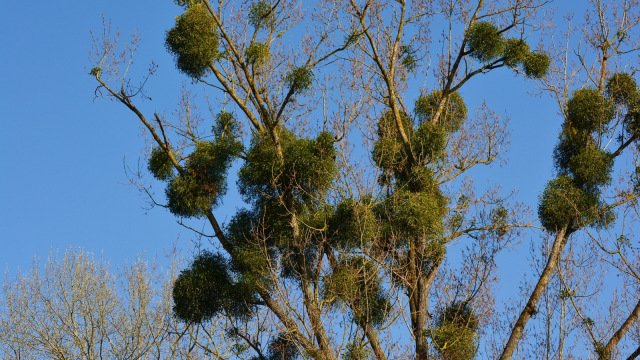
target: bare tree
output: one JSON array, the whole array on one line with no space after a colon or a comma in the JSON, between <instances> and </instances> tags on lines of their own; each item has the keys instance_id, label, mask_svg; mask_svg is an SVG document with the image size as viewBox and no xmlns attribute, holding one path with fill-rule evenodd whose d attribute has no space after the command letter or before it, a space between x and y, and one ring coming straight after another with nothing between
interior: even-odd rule
<instances>
[{"instance_id":1,"label":"bare tree","mask_svg":"<svg viewBox=\"0 0 640 360\"><path fill-rule=\"evenodd\" d=\"M90 253L75 249L69 249L62 256L52 251L44 265L35 260L30 272L10 278L7 272L3 285L3 294L0 309L0 322L3 330L0 334L0 357L7 360L46 359L85 359L89 360L108 359L196 359L223 358L232 353L230 344L226 343L220 329L224 329L225 319L214 319L214 323L204 324L200 326L178 323L172 313L171 291L176 269L161 269L154 263L140 258L130 264L126 264L115 271L107 261Z\"/></svg>"},{"instance_id":2,"label":"bare tree","mask_svg":"<svg viewBox=\"0 0 640 360\"><path fill-rule=\"evenodd\" d=\"M637 265L637 253L632 250L628 235L636 220L629 209L637 203L636 178L631 170L623 169L617 177L612 176L614 160L629 159L637 165L637 140L639 135L635 130L638 88L632 76L637 73L638 31L640 6L636 0L613 3L594 0L589 2L584 23L574 23L574 16L566 16L564 36L553 36L549 46L553 61L549 75L541 81L543 92L552 96L559 105L558 112L565 121L553 156L558 177L550 182L541 197L539 211L542 224L554 238L546 254L546 263L514 325L500 358L511 359L528 322L537 313L540 300L550 292L549 285L555 280L559 290L550 296L559 296L579 323L584 336L581 343L590 345L598 359L614 358L621 340L639 318L638 279L630 269ZM606 308L610 312L597 320L588 315L602 312ZM583 248L583 253L577 256L572 248ZM583 119L594 119L593 125L586 125ZM596 165L598 156L604 161Z\"/></svg>"}]
</instances>

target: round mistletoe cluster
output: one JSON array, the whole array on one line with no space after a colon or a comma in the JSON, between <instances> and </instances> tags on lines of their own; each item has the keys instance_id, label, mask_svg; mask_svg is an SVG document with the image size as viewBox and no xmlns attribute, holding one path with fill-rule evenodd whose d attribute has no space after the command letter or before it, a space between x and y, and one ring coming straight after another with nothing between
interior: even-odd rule
<instances>
[{"instance_id":1,"label":"round mistletoe cluster","mask_svg":"<svg viewBox=\"0 0 640 360\"><path fill-rule=\"evenodd\" d=\"M541 78L545 76L548 70L550 63L548 56L539 52L531 52L528 44L523 39L512 38L506 39L500 30L492 24L488 22L476 22L467 30L467 44L470 55L479 61L486 63L494 61L503 61L505 65L514 68L520 67L523 72L529 77L534 78Z\"/></svg>"},{"instance_id":2,"label":"round mistletoe cluster","mask_svg":"<svg viewBox=\"0 0 640 360\"><path fill-rule=\"evenodd\" d=\"M554 153L555 166L558 172L558 177L548 183L541 197L538 211L542 225L549 231L557 231L565 226L571 231L587 225L606 226L614 221L614 214L607 210L600 198L602 186L609 184L614 163L612 154L601 148L599 138L613 130L611 124L618 115L622 121L629 136L635 136L638 120L636 113L639 109L640 97L634 80L627 74L615 74L608 80L604 93L595 89L581 89L574 92L566 107L566 117Z\"/></svg>"}]
</instances>

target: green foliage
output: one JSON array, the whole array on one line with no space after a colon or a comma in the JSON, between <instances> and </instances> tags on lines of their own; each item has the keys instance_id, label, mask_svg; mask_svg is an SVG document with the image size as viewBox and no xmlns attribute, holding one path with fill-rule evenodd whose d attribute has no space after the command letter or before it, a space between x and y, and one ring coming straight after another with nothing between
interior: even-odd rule
<instances>
[{"instance_id":1,"label":"green foliage","mask_svg":"<svg viewBox=\"0 0 640 360\"><path fill-rule=\"evenodd\" d=\"M446 128L439 124L434 124L430 122L424 122L418 126L411 139L412 149L416 157L419 161L428 160L433 160L439 158L443 155L447 145L448 133Z\"/></svg>"},{"instance_id":2,"label":"green foliage","mask_svg":"<svg viewBox=\"0 0 640 360\"><path fill-rule=\"evenodd\" d=\"M438 121L447 131L454 132L458 130L463 122L467 117L468 112L464 101L458 92L449 94L443 110ZM435 90L428 95L419 97L416 101L414 111L420 123L432 122L442 98L442 91Z\"/></svg>"},{"instance_id":3,"label":"green foliage","mask_svg":"<svg viewBox=\"0 0 640 360\"><path fill-rule=\"evenodd\" d=\"M284 333L280 333L270 341L268 345L267 354L267 360L293 360L299 358L300 354L299 355L298 349L294 341Z\"/></svg>"},{"instance_id":4,"label":"green foliage","mask_svg":"<svg viewBox=\"0 0 640 360\"><path fill-rule=\"evenodd\" d=\"M385 186L391 185L392 175L396 174L404 170L407 165L407 160L404 148L400 140L394 138L386 137L375 142L372 152L372 157L376 165L383 170L379 178L380 185Z\"/></svg>"},{"instance_id":5,"label":"green foliage","mask_svg":"<svg viewBox=\"0 0 640 360\"><path fill-rule=\"evenodd\" d=\"M574 156L571 159L568 164L568 169L573 176L575 184L583 185L588 188L609 184L611 181L611 175L613 164L613 159L609 153L594 146L587 146Z\"/></svg>"},{"instance_id":6,"label":"green foliage","mask_svg":"<svg viewBox=\"0 0 640 360\"><path fill-rule=\"evenodd\" d=\"M446 323L433 330L431 336L438 352L442 360L471 360L476 356L477 350L476 334L472 331L468 329L462 329L451 323Z\"/></svg>"},{"instance_id":7,"label":"green foliage","mask_svg":"<svg viewBox=\"0 0 640 360\"><path fill-rule=\"evenodd\" d=\"M249 23L256 29L260 28L262 24L266 24L268 28L274 26L275 20L271 7L267 2L263 1L259 1L252 4L248 15Z\"/></svg>"},{"instance_id":8,"label":"green foliage","mask_svg":"<svg viewBox=\"0 0 640 360\"><path fill-rule=\"evenodd\" d=\"M447 210L447 200L437 188L430 192L422 192L414 193L409 191L401 190L396 191L393 197L388 201L392 201L391 206L393 210L394 218L392 224L396 232L413 236L427 236L431 238L438 237L443 231L443 218Z\"/></svg>"},{"instance_id":9,"label":"green foliage","mask_svg":"<svg viewBox=\"0 0 640 360\"><path fill-rule=\"evenodd\" d=\"M591 225L598 227L606 227L615 220L615 215L611 210L603 211L603 206L599 199L600 195L600 186L610 183L613 161L612 155L594 145L593 132L603 127L614 115L614 110L611 102L603 97L601 93L595 90L586 89L576 91L568 103L567 109L568 117L564 124L559 143L554 151L555 164L560 176L549 182L540 199L538 212L542 225L549 231L556 231L565 226L572 230L578 229L582 226Z\"/></svg>"},{"instance_id":10,"label":"green foliage","mask_svg":"<svg viewBox=\"0 0 640 360\"><path fill-rule=\"evenodd\" d=\"M395 118L390 111L383 114L378 121L377 138L372 153L373 160L382 171L379 181L383 186L395 185L395 191L384 202L382 212L388 220L386 227L393 228L394 233L409 237L422 236L437 237L443 230L443 218L446 211L447 200L442 194L435 183L433 171L423 164L442 155L446 146L447 134L452 129L450 125L462 117L466 109L457 95L450 97L457 106L447 108L442 119L443 123L433 124L426 117L429 112L426 108L431 100L432 106L440 95L435 91L430 97L425 97L416 105L422 109L425 121L414 131L411 118L403 113L400 118L406 133L410 139L413 152L421 165L410 166L400 136Z\"/></svg>"},{"instance_id":11,"label":"green foliage","mask_svg":"<svg viewBox=\"0 0 640 360\"><path fill-rule=\"evenodd\" d=\"M589 133L601 129L611 121L615 115L615 109L612 102L608 100L597 89L582 89L574 92L573 96L567 103L567 110L568 122L577 129Z\"/></svg>"},{"instance_id":12,"label":"green foliage","mask_svg":"<svg viewBox=\"0 0 640 360\"><path fill-rule=\"evenodd\" d=\"M270 50L268 44L258 43L260 42L255 42L250 44L247 48L245 52L247 63L257 66L264 64L270 55Z\"/></svg>"},{"instance_id":13,"label":"green foliage","mask_svg":"<svg viewBox=\"0 0 640 360\"><path fill-rule=\"evenodd\" d=\"M587 146L591 139L590 133L589 135L572 127L565 122L563 130L559 137L559 141L554 150L554 161L556 169L562 174L567 174L568 172L569 164L572 158L578 154L583 148Z\"/></svg>"},{"instance_id":14,"label":"green foliage","mask_svg":"<svg viewBox=\"0 0 640 360\"><path fill-rule=\"evenodd\" d=\"M304 225L300 227L300 234L296 239L292 235L291 223L282 224L285 226L275 228L269 227L274 238L281 264L280 276L286 279L291 279L297 281L302 277L319 277L318 267L310 267L310 264L317 264L323 255L323 245L326 240L327 224L330 214L330 206L311 204L298 204L295 211L298 215L299 223ZM280 206L275 210L283 212L279 215L281 219L290 219L290 211L286 208ZM269 214L272 208L264 208L265 223L271 223L267 219L275 217Z\"/></svg>"},{"instance_id":15,"label":"green foliage","mask_svg":"<svg viewBox=\"0 0 640 360\"><path fill-rule=\"evenodd\" d=\"M427 96L420 97L416 102L416 116L420 122L418 128L414 129L413 120L405 113L401 113L400 117L405 134L409 137L414 157L422 164L434 161L443 155L446 147L449 132L456 131L466 116L466 107L460 96L456 93L451 94L448 98L438 123L433 123L432 119L439 105L441 95L441 91L434 91ZM380 184L384 186L391 185L393 179L400 185L408 185L411 191L422 191L421 189L431 189L433 181L433 176L431 172L419 170L420 166L409 166L408 159L400 134L396 120L392 112L387 110L378 120L377 127L377 134L378 138L373 147L372 157L376 165L383 170L379 180Z\"/></svg>"},{"instance_id":16,"label":"green foliage","mask_svg":"<svg viewBox=\"0 0 640 360\"><path fill-rule=\"evenodd\" d=\"M400 132L399 132L395 117L392 111L388 110L378 119L377 126L377 134L378 138L387 138L400 139ZM406 113L402 112L400 114L400 120L403 127L405 131L410 132L413 128L413 122L411 118Z\"/></svg>"},{"instance_id":17,"label":"green foliage","mask_svg":"<svg viewBox=\"0 0 640 360\"><path fill-rule=\"evenodd\" d=\"M344 40L345 46L348 47L351 45L356 43L360 39L361 35L362 34L356 31L353 31L346 36Z\"/></svg>"},{"instance_id":18,"label":"green foliage","mask_svg":"<svg viewBox=\"0 0 640 360\"><path fill-rule=\"evenodd\" d=\"M411 192L439 193L435 183L433 171L432 169L422 166L415 166L410 169L407 179L404 176L404 172L398 179L399 184L404 189Z\"/></svg>"},{"instance_id":19,"label":"green foliage","mask_svg":"<svg viewBox=\"0 0 640 360\"><path fill-rule=\"evenodd\" d=\"M313 82L313 74L311 70L304 67L297 67L288 72L285 77L285 81L288 87L296 94L302 93L310 89Z\"/></svg>"},{"instance_id":20,"label":"green foliage","mask_svg":"<svg viewBox=\"0 0 640 360\"><path fill-rule=\"evenodd\" d=\"M353 342L349 342L346 346L344 358L346 360L368 360L373 358L370 349L361 341L357 340Z\"/></svg>"},{"instance_id":21,"label":"green foliage","mask_svg":"<svg viewBox=\"0 0 640 360\"><path fill-rule=\"evenodd\" d=\"M500 237L505 236L508 230L507 221L509 217L509 212L504 206L500 205L490 211L490 214L492 226L497 227L493 232L496 236Z\"/></svg>"},{"instance_id":22,"label":"green foliage","mask_svg":"<svg viewBox=\"0 0 640 360\"><path fill-rule=\"evenodd\" d=\"M219 41L218 36L214 29L214 22L208 11L201 3L189 5L184 14L176 18L176 25L166 33L166 44L168 51L174 55L176 59L177 68L187 75L195 78L204 76L207 70L218 54L218 47Z\"/></svg>"},{"instance_id":23,"label":"green foliage","mask_svg":"<svg viewBox=\"0 0 640 360\"><path fill-rule=\"evenodd\" d=\"M215 121L212 127L212 131L216 138L217 139L229 138L233 140L238 143L234 146L238 154L242 149L237 146L242 143L238 140L240 137L240 126L237 120L233 114L228 112L222 111L216 115Z\"/></svg>"},{"instance_id":24,"label":"green foliage","mask_svg":"<svg viewBox=\"0 0 640 360\"><path fill-rule=\"evenodd\" d=\"M520 64L524 64L526 60L530 53L530 49L528 44L524 41L520 39L512 38L506 40L504 46L504 63L508 66L514 68Z\"/></svg>"},{"instance_id":25,"label":"green foliage","mask_svg":"<svg viewBox=\"0 0 640 360\"><path fill-rule=\"evenodd\" d=\"M89 74L93 76L98 76L99 74L102 70L100 67L93 67L90 72Z\"/></svg>"},{"instance_id":26,"label":"green foliage","mask_svg":"<svg viewBox=\"0 0 640 360\"><path fill-rule=\"evenodd\" d=\"M468 29L467 38L467 44L471 56L480 61L485 62L489 62L497 59L501 57L507 66L515 68L520 64L524 72L528 77L536 79L543 78L547 74L550 64L550 58L545 54L537 52L531 52L528 44L524 40L513 38L505 40L501 33L493 24L486 22L477 22Z\"/></svg>"},{"instance_id":27,"label":"green foliage","mask_svg":"<svg viewBox=\"0 0 640 360\"><path fill-rule=\"evenodd\" d=\"M478 321L470 305L466 302L454 302L449 306L440 310L436 322L436 328L431 330L430 335L436 348L442 359L451 360L470 360L474 358L477 352L478 346L476 341L477 337Z\"/></svg>"},{"instance_id":28,"label":"green foliage","mask_svg":"<svg viewBox=\"0 0 640 360\"><path fill-rule=\"evenodd\" d=\"M454 302L450 305L440 311L438 321L439 324L450 323L455 324L457 327L470 329L476 331L479 325L477 317L476 317L470 304L464 300L459 302Z\"/></svg>"},{"instance_id":29,"label":"green foliage","mask_svg":"<svg viewBox=\"0 0 640 360\"><path fill-rule=\"evenodd\" d=\"M570 290L565 289L561 289L559 293L559 298L565 300L575 296L574 292Z\"/></svg>"},{"instance_id":30,"label":"green foliage","mask_svg":"<svg viewBox=\"0 0 640 360\"><path fill-rule=\"evenodd\" d=\"M256 237L257 229L260 225L260 214L256 212L243 209L237 212L229 222L225 230L227 240L233 248L234 258L233 269L238 273L242 274L246 279L263 286L269 284L268 275L270 267L269 259L275 259L275 251L273 238L267 238L263 239Z\"/></svg>"},{"instance_id":31,"label":"green foliage","mask_svg":"<svg viewBox=\"0 0 640 360\"><path fill-rule=\"evenodd\" d=\"M595 215L598 209L598 191L593 191L589 192L577 187L569 176L563 175L551 181L547 185L539 201L538 213L542 226L549 231L554 232L568 224L571 229L576 229L582 226L592 223L596 220Z\"/></svg>"},{"instance_id":32,"label":"green foliage","mask_svg":"<svg viewBox=\"0 0 640 360\"><path fill-rule=\"evenodd\" d=\"M173 214L183 217L198 217L203 216L205 211L218 204L220 197L226 193L226 178L228 170L239 149L239 143L233 139L221 137L215 142L197 142L193 153L188 156L184 174L177 176L170 181L165 191L168 201L168 208Z\"/></svg>"},{"instance_id":33,"label":"green foliage","mask_svg":"<svg viewBox=\"0 0 640 360\"><path fill-rule=\"evenodd\" d=\"M426 269L430 269L433 264L443 260L447 252L446 246L442 241L438 240L431 240L427 242L424 252L424 261L423 265Z\"/></svg>"},{"instance_id":34,"label":"green foliage","mask_svg":"<svg viewBox=\"0 0 640 360\"><path fill-rule=\"evenodd\" d=\"M611 352L605 345L600 342L596 342L594 345L594 350L600 360L611 360L612 356ZM592 325L594 324L593 320L589 319L592 322L588 325Z\"/></svg>"},{"instance_id":35,"label":"green foliage","mask_svg":"<svg viewBox=\"0 0 640 360\"><path fill-rule=\"evenodd\" d=\"M640 166L636 166L635 169L633 176L633 184L634 188L633 189L634 193L640 193Z\"/></svg>"},{"instance_id":36,"label":"green foliage","mask_svg":"<svg viewBox=\"0 0 640 360\"><path fill-rule=\"evenodd\" d=\"M632 136L636 134L640 131L640 93L636 96L632 96L629 100L628 98L627 112L624 117L624 122L625 130Z\"/></svg>"},{"instance_id":37,"label":"green foliage","mask_svg":"<svg viewBox=\"0 0 640 360\"><path fill-rule=\"evenodd\" d=\"M148 169L157 180L166 181L174 177L174 166L169 156L165 150L159 147L152 148L152 150L148 160Z\"/></svg>"},{"instance_id":38,"label":"green foliage","mask_svg":"<svg viewBox=\"0 0 640 360\"><path fill-rule=\"evenodd\" d=\"M237 143L228 144L223 142L197 142L194 151L187 159L186 172L198 182L208 192L214 191L218 192L225 187L224 183L227 171L230 166L237 149ZM232 145L228 148L226 145Z\"/></svg>"},{"instance_id":39,"label":"green foliage","mask_svg":"<svg viewBox=\"0 0 640 360\"><path fill-rule=\"evenodd\" d=\"M531 78L538 79L545 77L547 75L550 64L550 58L545 54L532 52L527 55L523 61L523 69L526 75Z\"/></svg>"},{"instance_id":40,"label":"green foliage","mask_svg":"<svg viewBox=\"0 0 640 360\"><path fill-rule=\"evenodd\" d=\"M619 105L628 105L631 99L638 97L637 85L635 79L626 73L616 73L609 78L606 85L606 92L608 97L615 103Z\"/></svg>"},{"instance_id":41,"label":"green foliage","mask_svg":"<svg viewBox=\"0 0 640 360\"><path fill-rule=\"evenodd\" d=\"M170 181L165 190L168 202L167 206L174 215L182 217L203 217L205 211L213 206L217 199L218 189L214 188L210 188L211 192L209 194L201 189L200 185L193 177L185 176L177 176ZM211 194L212 198L207 196Z\"/></svg>"},{"instance_id":42,"label":"green foliage","mask_svg":"<svg viewBox=\"0 0 640 360\"><path fill-rule=\"evenodd\" d=\"M404 68L409 72L413 72L415 70L416 66L417 65L416 60L413 54L416 52L411 48L412 47L407 45L405 46L401 46L399 56L401 59L401 63Z\"/></svg>"},{"instance_id":43,"label":"green foliage","mask_svg":"<svg viewBox=\"0 0 640 360\"><path fill-rule=\"evenodd\" d=\"M222 312L235 318L242 319L247 318L250 314L252 308L248 304L256 299L253 289L248 283L244 282L231 272L229 263L221 254L215 254L205 251L196 257L190 267L182 271L174 284L173 293L174 306L173 310L176 316L183 321L199 323L208 320Z\"/></svg>"},{"instance_id":44,"label":"green foliage","mask_svg":"<svg viewBox=\"0 0 640 360\"><path fill-rule=\"evenodd\" d=\"M332 299L339 300L351 305L353 313L354 321L361 324L367 323L373 326L378 327L382 325L386 316L390 309L390 304L382 287L382 282L378 275L378 270L375 264L371 261L362 257L356 257L344 261L339 265L333 268L332 273L325 278L324 285L322 290L324 299Z\"/></svg>"},{"instance_id":45,"label":"green foliage","mask_svg":"<svg viewBox=\"0 0 640 360\"><path fill-rule=\"evenodd\" d=\"M628 237L622 234L617 238L617 242L618 246L622 247L631 248L632 244L631 239Z\"/></svg>"},{"instance_id":46,"label":"green foliage","mask_svg":"<svg viewBox=\"0 0 640 360\"><path fill-rule=\"evenodd\" d=\"M471 51L471 56L480 61L487 62L496 59L502 54L504 47L504 42L502 34L499 31L494 25L488 22L476 22L468 29L467 38L467 43L469 51Z\"/></svg>"},{"instance_id":47,"label":"green foliage","mask_svg":"<svg viewBox=\"0 0 640 360\"><path fill-rule=\"evenodd\" d=\"M387 111L378 119L377 128L377 133L378 139L374 144L372 152L372 157L376 165L383 170L379 180L382 185L390 185L392 176L396 176L401 173L406 171L408 165L406 153L400 137L400 133L398 129L394 115L391 111ZM410 117L405 113L401 113L400 117L404 130L410 137L413 130L413 123Z\"/></svg>"},{"instance_id":48,"label":"green foliage","mask_svg":"<svg viewBox=\"0 0 640 360\"><path fill-rule=\"evenodd\" d=\"M276 196L282 189L290 188L294 196L305 203L316 199L329 188L335 177L337 171L336 154L333 135L327 132L321 132L316 139L301 139L285 128L278 128L282 148L284 163L278 160L274 144L270 136L265 132L254 135L250 148L246 156L246 161L239 173L239 178L238 182L240 193L248 201L255 201L261 199L266 195Z\"/></svg>"},{"instance_id":49,"label":"green foliage","mask_svg":"<svg viewBox=\"0 0 640 360\"><path fill-rule=\"evenodd\" d=\"M331 239L333 245L340 248L353 250L361 248L373 240L375 236L376 217L370 204L356 201L349 197L338 204L335 211L328 224L329 228L328 235Z\"/></svg>"},{"instance_id":50,"label":"green foliage","mask_svg":"<svg viewBox=\"0 0 640 360\"><path fill-rule=\"evenodd\" d=\"M401 59L401 63L404 68L409 72L413 72L415 70L416 66L416 61L415 57L411 54L405 54Z\"/></svg>"}]
</instances>

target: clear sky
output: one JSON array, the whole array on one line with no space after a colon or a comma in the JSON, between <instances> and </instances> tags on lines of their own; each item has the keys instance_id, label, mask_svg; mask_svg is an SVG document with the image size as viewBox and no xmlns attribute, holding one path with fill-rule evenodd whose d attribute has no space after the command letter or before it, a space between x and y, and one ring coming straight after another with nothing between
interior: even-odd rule
<instances>
[{"instance_id":1,"label":"clear sky","mask_svg":"<svg viewBox=\"0 0 640 360\"><path fill-rule=\"evenodd\" d=\"M27 268L34 256L46 257L49 250L78 246L99 252L116 264L143 252L150 256L160 255L177 241L180 248L187 248L194 235L177 225L175 218L162 208L145 211L145 202L136 189L128 186L122 163L136 167L143 145L137 120L122 106L94 96L95 82L87 73L90 30L102 31L102 15L124 34L137 29L143 39L136 63L143 70L152 59L159 65L158 76L152 78L149 89L153 102L144 104L145 109L171 114L177 103L181 84L190 82L175 70L171 56L164 50L164 32L172 26L181 9L170 0L162 1L68 1L0 2L0 104L0 154L2 162L0 183L0 266L15 271L17 267ZM468 103L477 104L484 98L492 109L511 117L512 141L507 166L492 168L488 174L493 182L499 182L508 190L518 188L519 198L535 208L538 195L552 174L551 152L561 123L554 106L548 99L531 97L526 90L533 90L533 83L514 77L510 71L503 69L479 77L464 87L463 95ZM225 199L224 207L215 211L223 221L239 203L232 194Z\"/></svg>"},{"instance_id":2,"label":"clear sky","mask_svg":"<svg viewBox=\"0 0 640 360\"><path fill-rule=\"evenodd\" d=\"M118 263L144 252L152 256L171 246L181 233L180 245L188 244L191 235L177 227L173 216L161 210L145 214L143 199L137 196L137 191L125 185L128 181L123 170L123 160L135 167L142 147L138 124L122 106L94 97L95 81L87 73L90 30L102 31L102 13L117 28L126 33L137 28L144 38L140 54L141 65L152 58L160 64L161 72L157 83L169 83L167 91L158 91L158 100L166 93L168 104L175 104L181 79L175 71L169 55L163 49L163 32L171 26L179 9L170 1L66 1L4 2L0 4L0 97L0 153L3 166L0 175L0 266L14 270L19 266L25 269L34 255L45 257L51 248L65 249L70 246L83 246L86 250L103 251L106 258Z\"/></svg>"}]
</instances>

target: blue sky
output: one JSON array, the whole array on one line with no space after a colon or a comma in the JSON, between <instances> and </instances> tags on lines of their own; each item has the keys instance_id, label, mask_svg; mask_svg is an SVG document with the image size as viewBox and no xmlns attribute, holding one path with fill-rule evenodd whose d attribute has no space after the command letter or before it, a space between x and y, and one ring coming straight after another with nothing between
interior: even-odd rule
<instances>
[{"instance_id":1,"label":"blue sky","mask_svg":"<svg viewBox=\"0 0 640 360\"><path fill-rule=\"evenodd\" d=\"M189 81L175 70L171 56L164 49L164 32L171 27L180 10L172 1L123 1L1 2L0 7L0 33L5 34L0 41L0 106L1 111L0 150L2 165L0 180L0 266L15 271L17 267L27 268L34 256L45 257L50 250L78 246L101 253L116 264L142 253L152 256L160 255L177 241L180 248L187 248L194 235L177 225L174 217L159 208L146 212L144 200L135 189L127 185L123 162L135 167L144 146L137 121L122 105L94 97L95 82L87 73L90 30L101 31L102 15L124 34L137 29L143 39L136 63L143 70L152 59L159 65L158 76L152 78L149 89L154 102L142 105L150 110L169 113L176 107L181 84ZM489 75L478 77L464 87L463 95L468 102L478 104L484 97L491 108L510 117L512 136L507 166L492 168L481 181L499 180L506 190L519 189L518 198L535 208L538 195L552 174L551 153L561 121L549 99L532 97L526 92L533 89L533 84L512 76L510 71L502 69ZM230 196L225 199L225 206L217 211L223 221L229 211L239 205L237 198Z\"/></svg>"},{"instance_id":2,"label":"blue sky","mask_svg":"<svg viewBox=\"0 0 640 360\"><path fill-rule=\"evenodd\" d=\"M2 168L0 181L0 267L12 269L28 267L34 255L45 257L51 248L65 249L70 246L83 246L86 250L103 251L106 258L118 263L144 252L152 256L171 246L181 233L173 217L163 211L153 211L146 215L136 191L122 184L127 182L123 169L123 159L135 166L142 146L137 123L122 107L108 101L94 98L94 81L87 73L90 30L101 30L102 14L125 33L138 28L145 38L140 54L142 58L153 55L163 71L157 81L165 82L164 76L177 77L170 58L164 51L162 36L179 9L171 2L136 2L136 7L129 1L68 1L56 2L43 1L39 2L1 2L0 9L2 41L0 56L0 100L2 130L0 134ZM169 98L175 99L179 87L166 91ZM187 242L191 236L185 233L180 241ZM173 82L179 84L182 79L174 78Z\"/></svg>"}]
</instances>

